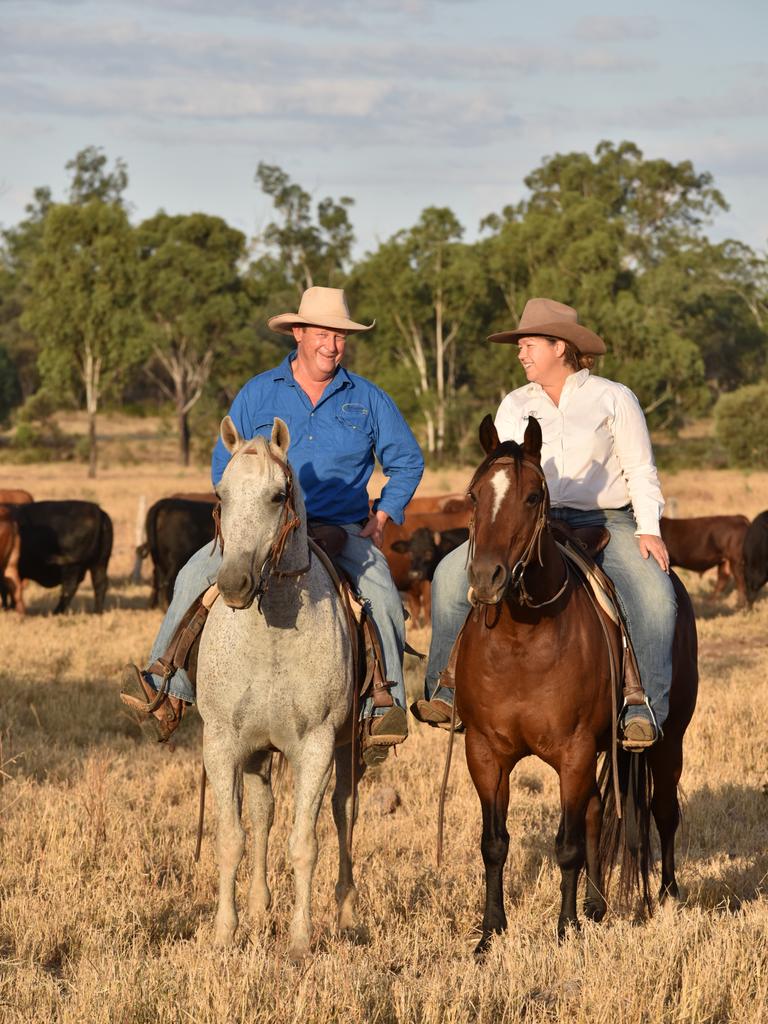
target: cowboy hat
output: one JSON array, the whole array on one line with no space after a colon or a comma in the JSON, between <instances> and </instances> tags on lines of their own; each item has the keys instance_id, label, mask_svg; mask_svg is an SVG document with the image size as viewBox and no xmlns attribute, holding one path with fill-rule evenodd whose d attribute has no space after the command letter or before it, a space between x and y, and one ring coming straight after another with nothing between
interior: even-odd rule
<instances>
[{"instance_id":1,"label":"cowboy hat","mask_svg":"<svg viewBox=\"0 0 768 1024\"><path fill-rule=\"evenodd\" d=\"M603 354L607 351L604 341L597 334L578 323L578 314L574 308L551 299L541 298L532 298L526 304L517 329L493 334L487 339L492 342L503 343L513 342L524 336L542 336L571 342L581 354Z\"/></svg>"},{"instance_id":2,"label":"cowboy hat","mask_svg":"<svg viewBox=\"0 0 768 1024\"><path fill-rule=\"evenodd\" d=\"M293 326L316 326L355 332L370 330L376 324L365 325L354 322L350 319L348 306L342 289L313 286L304 291L297 313L285 313L271 317L267 323L269 328L279 333L289 335Z\"/></svg>"}]
</instances>

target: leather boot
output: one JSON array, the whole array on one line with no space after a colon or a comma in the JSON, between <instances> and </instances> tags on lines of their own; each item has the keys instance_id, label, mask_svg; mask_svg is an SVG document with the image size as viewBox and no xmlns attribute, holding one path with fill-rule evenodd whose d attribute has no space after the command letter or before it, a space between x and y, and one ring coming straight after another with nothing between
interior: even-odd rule
<instances>
[{"instance_id":1,"label":"leather boot","mask_svg":"<svg viewBox=\"0 0 768 1024\"><path fill-rule=\"evenodd\" d=\"M159 742L167 742L182 720L186 702L169 694L164 695L158 702L158 693L147 681L144 675L135 664L129 663L124 667L121 678L122 686L120 697L121 701L139 715L152 718L157 732ZM131 689L140 691L140 697L127 691Z\"/></svg>"}]
</instances>

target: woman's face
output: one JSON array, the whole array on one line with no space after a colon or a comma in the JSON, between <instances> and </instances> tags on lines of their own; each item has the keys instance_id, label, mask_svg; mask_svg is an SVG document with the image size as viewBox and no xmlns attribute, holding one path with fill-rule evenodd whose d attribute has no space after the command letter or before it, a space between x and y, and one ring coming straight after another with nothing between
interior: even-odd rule
<instances>
[{"instance_id":1,"label":"woman's face","mask_svg":"<svg viewBox=\"0 0 768 1024\"><path fill-rule=\"evenodd\" d=\"M547 338L539 336L524 336L518 340L518 357L525 371L528 380L542 385L558 383L572 371L563 362L564 346L562 342L556 341L552 342Z\"/></svg>"}]
</instances>

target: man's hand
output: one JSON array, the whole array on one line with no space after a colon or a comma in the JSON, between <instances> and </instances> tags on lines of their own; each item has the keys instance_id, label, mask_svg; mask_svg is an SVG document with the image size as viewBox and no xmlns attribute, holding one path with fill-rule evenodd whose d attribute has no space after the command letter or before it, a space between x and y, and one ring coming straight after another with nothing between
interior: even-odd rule
<instances>
[{"instance_id":1,"label":"man's hand","mask_svg":"<svg viewBox=\"0 0 768 1024\"><path fill-rule=\"evenodd\" d=\"M370 516L368 522L361 532L360 537L370 537L375 545L378 549L382 549L384 529L387 520L391 517L385 512L380 510Z\"/></svg>"},{"instance_id":2,"label":"man's hand","mask_svg":"<svg viewBox=\"0 0 768 1024\"><path fill-rule=\"evenodd\" d=\"M668 574L670 569L669 556L666 546L661 538L654 535L639 535L637 538L642 556L646 560L651 554L664 572Z\"/></svg>"}]
</instances>

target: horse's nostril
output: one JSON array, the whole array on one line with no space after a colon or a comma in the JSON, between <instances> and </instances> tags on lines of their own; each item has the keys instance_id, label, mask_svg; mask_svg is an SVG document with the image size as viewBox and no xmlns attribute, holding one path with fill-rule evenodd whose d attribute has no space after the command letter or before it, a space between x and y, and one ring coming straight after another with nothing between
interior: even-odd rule
<instances>
[{"instance_id":1,"label":"horse's nostril","mask_svg":"<svg viewBox=\"0 0 768 1024\"><path fill-rule=\"evenodd\" d=\"M504 572L503 566L498 563L494 569L491 579L491 582L493 586L498 586L502 580Z\"/></svg>"}]
</instances>

